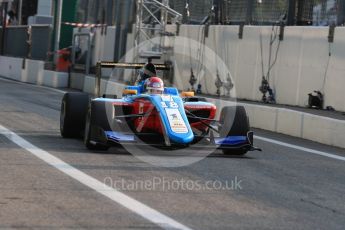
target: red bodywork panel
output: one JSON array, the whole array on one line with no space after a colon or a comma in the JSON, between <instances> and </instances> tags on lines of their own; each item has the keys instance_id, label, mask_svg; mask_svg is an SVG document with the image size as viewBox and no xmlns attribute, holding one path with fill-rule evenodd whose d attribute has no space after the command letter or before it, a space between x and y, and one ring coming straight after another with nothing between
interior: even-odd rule
<instances>
[{"instance_id":1,"label":"red bodywork panel","mask_svg":"<svg viewBox=\"0 0 345 230\"><path fill-rule=\"evenodd\" d=\"M154 132L163 133L162 130L161 120L157 111L153 105L149 100L145 99L137 99L133 104L133 114L144 114L148 113L150 115L148 116L140 117L136 119L135 119L134 123L137 132Z\"/></svg>"},{"instance_id":2,"label":"red bodywork panel","mask_svg":"<svg viewBox=\"0 0 345 230\"><path fill-rule=\"evenodd\" d=\"M184 108L195 115L199 117L210 119L214 119L216 115L216 111L217 109L215 105L198 105L190 103L185 105ZM209 128L202 123L205 123L209 125L212 122L208 120L202 120L202 122L194 118L195 122L193 122L193 119L188 119L190 120L190 124L193 129L196 129L202 131L204 131Z\"/></svg>"},{"instance_id":3,"label":"red bodywork panel","mask_svg":"<svg viewBox=\"0 0 345 230\"><path fill-rule=\"evenodd\" d=\"M137 132L153 132L163 134L162 127L163 129L161 122L160 117L156 109L153 105L149 100L143 98L139 98L132 103L114 103L114 106L131 107L131 109L126 109L126 111L130 111L130 114L125 115L136 114L145 114L147 113L151 115L145 116L134 119L134 126ZM216 110L217 110L215 105L202 105L190 103L184 104L184 108L198 117L210 119L214 119L216 115ZM209 128L203 123L209 124L212 122L208 120L202 120L202 122L198 119L193 118L189 117L189 122L192 129L196 129L201 131L205 131Z\"/></svg>"}]
</instances>

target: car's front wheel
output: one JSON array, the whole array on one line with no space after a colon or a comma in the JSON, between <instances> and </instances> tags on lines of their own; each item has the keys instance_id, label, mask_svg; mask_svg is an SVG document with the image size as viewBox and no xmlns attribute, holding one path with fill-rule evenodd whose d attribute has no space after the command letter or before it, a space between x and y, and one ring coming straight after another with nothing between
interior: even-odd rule
<instances>
[{"instance_id":1,"label":"car's front wheel","mask_svg":"<svg viewBox=\"0 0 345 230\"><path fill-rule=\"evenodd\" d=\"M92 150L107 151L109 148L109 146L104 145L97 143L92 143L91 136L91 109L89 109L87 113L85 125L84 138L84 143L87 149Z\"/></svg>"},{"instance_id":2,"label":"car's front wheel","mask_svg":"<svg viewBox=\"0 0 345 230\"><path fill-rule=\"evenodd\" d=\"M249 119L246 112L245 108L242 106L227 106L222 109L220 116L220 125L219 129L221 138L222 137L233 136L247 136L247 135L250 130ZM223 149L223 153L226 155L244 155L249 151L246 149Z\"/></svg>"},{"instance_id":3,"label":"car's front wheel","mask_svg":"<svg viewBox=\"0 0 345 230\"><path fill-rule=\"evenodd\" d=\"M61 136L65 138L80 137L84 128L85 122L85 115L88 107L89 101L89 95L85 93L66 93L62 100L60 114L60 130Z\"/></svg>"}]
</instances>

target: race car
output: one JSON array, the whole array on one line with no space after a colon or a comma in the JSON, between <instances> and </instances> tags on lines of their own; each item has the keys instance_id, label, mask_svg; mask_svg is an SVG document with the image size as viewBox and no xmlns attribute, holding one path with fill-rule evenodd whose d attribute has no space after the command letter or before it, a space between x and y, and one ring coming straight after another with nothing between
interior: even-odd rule
<instances>
[{"instance_id":1,"label":"race car","mask_svg":"<svg viewBox=\"0 0 345 230\"><path fill-rule=\"evenodd\" d=\"M243 155L250 151L259 149L253 146L253 133L250 129L248 116L243 106L227 106L222 108L219 120L215 120L217 110L216 106L202 97L196 97L193 92L179 92L176 88L164 87L162 80L156 76L147 78L139 84L132 86L128 86L124 89L122 98L118 99L114 95L110 98L106 96L91 99L87 93L74 92L66 93L63 98L61 107L60 126L61 135L66 138L83 136L84 142L87 148L93 150L108 150L111 146L128 145L148 145L166 149L174 149L191 147L221 149L224 154Z\"/></svg>"}]
</instances>

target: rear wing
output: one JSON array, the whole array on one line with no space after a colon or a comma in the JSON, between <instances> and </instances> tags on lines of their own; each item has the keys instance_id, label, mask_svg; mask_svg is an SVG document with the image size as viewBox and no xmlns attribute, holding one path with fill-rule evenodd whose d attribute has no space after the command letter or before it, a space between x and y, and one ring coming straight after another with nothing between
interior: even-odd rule
<instances>
[{"instance_id":1,"label":"rear wing","mask_svg":"<svg viewBox=\"0 0 345 230\"><path fill-rule=\"evenodd\" d=\"M100 97L101 96L100 93L101 84L102 70L104 68L111 68L134 69L139 69L143 68L146 64L147 63L123 63L104 61L99 61L101 62L97 62L96 66L95 91L95 95L96 97ZM165 70L167 71L171 69L171 65L165 64L154 64L157 70Z\"/></svg>"}]
</instances>

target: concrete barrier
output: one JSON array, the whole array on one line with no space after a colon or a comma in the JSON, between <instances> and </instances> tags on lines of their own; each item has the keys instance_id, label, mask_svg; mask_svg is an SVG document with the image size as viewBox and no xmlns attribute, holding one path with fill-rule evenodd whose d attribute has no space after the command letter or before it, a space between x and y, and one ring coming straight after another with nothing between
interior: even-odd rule
<instances>
[{"instance_id":1,"label":"concrete barrier","mask_svg":"<svg viewBox=\"0 0 345 230\"><path fill-rule=\"evenodd\" d=\"M21 81L24 82L35 84L42 82L43 82L44 63L43 61L38 61L27 59L25 59L25 67L22 71Z\"/></svg>"},{"instance_id":2,"label":"concrete barrier","mask_svg":"<svg viewBox=\"0 0 345 230\"><path fill-rule=\"evenodd\" d=\"M85 76L84 81L82 88L83 91L88 93L90 94L94 94L95 90L95 78L90 76Z\"/></svg>"},{"instance_id":3,"label":"concrete barrier","mask_svg":"<svg viewBox=\"0 0 345 230\"><path fill-rule=\"evenodd\" d=\"M44 70L43 77L44 75L43 80L42 78L40 82L41 84L39 85L49 86L47 87L62 88L67 87L68 83L68 73L63 72L59 72Z\"/></svg>"},{"instance_id":4,"label":"concrete barrier","mask_svg":"<svg viewBox=\"0 0 345 230\"><path fill-rule=\"evenodd\" d=\"M292 136L298 137L302 137L303 135L303 129L304 113L299 112L297 111L286 109L277 109L276 112L277 113L276 118L276 128L275 132L282 133Z\"/></svg>"},{"instance_id":5,"label":"concrete barrier","mask_svg":"<svg viewBox=\"0 0 345 230\"><path fill-rule=\"evenodd\" d=\"M2 56L0 56L0 67L1 71L0 75L13 80L51 87L59 88L63 88L68 86L68 74L63 72L58 72L46 70L44 68L44 62L42 61L18 58Z\"/></svg>"},{"instance_id":6,"label":"concrete barrier","mask_svg":"<svg viewBox=\"0 0 345 230\"><path fill-rule=\"evenodd\" d=\"M345 121L340 121L335 119L327 118L308 114L304 116L303 125L303 138L308 139L329 145L345 148Z\"/></svg>"},{"instance_id":7,"label":"concrete barrier","mask_svg":"<svg viewBox=\"0 0 345 230\"><path fill-rule=\"evenodd\" d=\"M260 106L248 104L238 103L246 108L250 121L251 126L257 128L263 129L275 132L277 129L277 109L275 108Z\"/></svg>"},{"instance_id":8,"label":"concrete barrier","mask_svg":"<svg viewBox=\"0 0 345 230\"><path fill-rule=\"evenodd\" d=\"M86 78L84 73L71 73L70 85L71 83L70 87L74 89L83 90L84 86L84 83Z\"/></svg>"},{"instance_id":9,"label":"concrete barrier","mask_svg":"<svg viewBox=\"0 0 345 230\"><path fill-rule=\"evenodd\" d=\"M252 127L293 136L325 144L342 148L345 148L345 120L339 120L298 111L288 109L257 105L250 104L238 103L246 108L250 121Z\"/></svg>"},{"instance_id":10,"label":"concrete barrier","mask_svg":"<svg viewBox=\"0 0 345 230\"><path fill-rule=\"evenodd\" d=\"M0 75L1 75L8 78L19 81L22 79L22 73L23 59L21 58L16 58L10 57L0 56L0 71L1 69Z\"/></svg>"}]
</instances>

